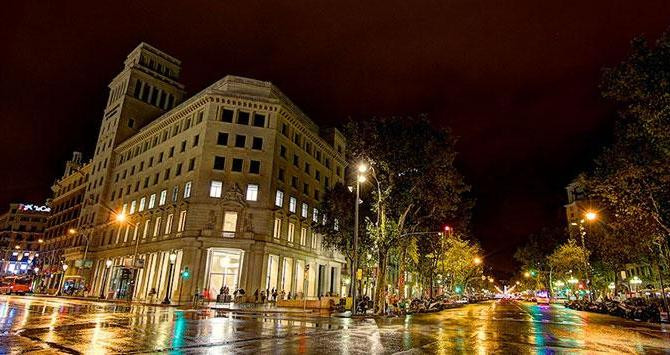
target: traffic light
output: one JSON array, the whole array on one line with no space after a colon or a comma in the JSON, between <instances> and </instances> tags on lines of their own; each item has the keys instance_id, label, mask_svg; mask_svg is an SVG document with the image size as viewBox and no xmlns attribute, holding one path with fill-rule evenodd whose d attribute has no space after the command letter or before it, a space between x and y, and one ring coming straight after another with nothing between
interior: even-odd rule
<instances>
[{"instance_id":1,"label":"traffic light","mask_svg":"<svg viewBox=\"0 0 670 355\"><path fill-rule=\"evenodd\" d=\"M188 268L189 267L185 267L181 274L182 279L189 279L190 277L190 272Z\"/></svg>"}]
</instances>

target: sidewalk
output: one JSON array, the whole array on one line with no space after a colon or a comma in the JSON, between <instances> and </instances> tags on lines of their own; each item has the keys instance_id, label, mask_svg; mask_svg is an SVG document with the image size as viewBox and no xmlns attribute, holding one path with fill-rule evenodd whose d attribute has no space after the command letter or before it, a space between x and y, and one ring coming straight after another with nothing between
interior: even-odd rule
<instances>
[{"instance_id":1,"label":"sidewalk","mask_svg":"<svg viewBox=\"0 0 670 355\"><path fill-rule=\"evenodd\" d=\"M219 303L211 302L202 307L217 311L243 313L274 313L297 314L317 314L321 313L320 310L296 308L278 307L271 304L265 304L245 303L241 304L235 303Z\"/></svg>"}]
</instances>

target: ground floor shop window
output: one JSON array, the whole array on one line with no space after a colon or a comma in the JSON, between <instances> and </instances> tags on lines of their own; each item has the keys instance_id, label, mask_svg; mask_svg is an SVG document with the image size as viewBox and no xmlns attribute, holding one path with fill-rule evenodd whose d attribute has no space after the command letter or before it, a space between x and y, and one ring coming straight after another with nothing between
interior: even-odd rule
<instances>
[{"instance_id":1,"label":"ground floor shop window","mask_svg":"<svg viewBox=\"0 0 670 355\"><path fill-rule=\"evenodd\" d=\"M239 278L243 257L243 251L234 249L215 249L210 252L209 261L208 288L210 299L215 299L220 292L223 286L227 286L231 295L238 287Z\"/></svg>"}]
</instances>

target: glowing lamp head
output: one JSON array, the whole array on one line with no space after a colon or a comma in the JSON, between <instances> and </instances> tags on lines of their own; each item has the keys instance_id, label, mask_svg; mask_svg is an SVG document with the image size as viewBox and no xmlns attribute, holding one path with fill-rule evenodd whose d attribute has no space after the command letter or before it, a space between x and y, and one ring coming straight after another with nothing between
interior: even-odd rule
<instances>
[{"instance_id":1,"label":"glowing lamp head","mask_svg":"<svg viewBox=\"0 0 670 355\"><path fill-rule=\"evenodd\" d=\"M449 232L451 229L451 227L447 225L445 227L444 225L444 230L445 232Z\"/></svg>"},{"instance_id":2,"label":"glowing lamp head","mask_svg":"<svg viewBox=\"0 0 670 355\"><path fill-rule=\"evenodd\" d=\"M357 180L360 183L362 183L366 181L366 177L362 175L358 175Z\"/></svg>"},{"instance_id":3,"label":"glowing lamp head","mask_svg":"<svg viewBox=\"0 0 670 355\"><path fill-rule=\"evenodd\" d=\"M524 271L524 276L525 278L529 278L530 276L530 272L526 271L525 273Z\"/></svg>"},{"instance_id":4,"label":"glowing lamp head","mask_svg":"<svg viewBox=\"0 0 670 355\"><path fill-rule=\"evenodd\" d=\"M587 211L585 214L585 218L589 221L593 221L597 219L598 217L597 213L592 211Z\"/></svg>"},{"instance_id":5,"label":"glowing lamp head","mask_svg":"<svg viewBox=\"0 0 670 355\"><path fill-rule=\"evenodd\" d=\"M357 171L360 173L366 173L368 169L368 165L364 163L360 163L357 167Z\"/></svg>"},{"instance_id":6,"label":"glowing lamp head","mask_svg":"<svg viewBox=\"0 0 670 355\"><path fill-rule=\"evenodd\" d=\"M121 213L116 214L116 218L115 218L118 223L124 223L126 221L127 217L125 213L123 212L119 212Z\"/></svg>"},{"instance_id":7,"label":"glowing lamp head","mask_svg":"<svg viewBox=\"0 0 670 355\"><path fill-rule=\"evenodd\" d=\"M105 264L107 265L105 266L109 268L112 264L112 260L110 260L108 259Z\"/></svg>"},{"instance_id":8,"label":"glowing lamp head","mask_svg":"<svg viewBox=\"0 0 670 355\"><path fill-rule=\"evenodd\" d=\"M68 234L73 235L77 233L77 230L73 228L69 228L68 230Z\"/></svg>"},{"instance_id":9,"label":"glowing lamp head","mask_svg":"<svg viewBox=\"0 0 670 355\"><path fill-rule=\"evenodd\" d=\"M67 264L63 264L62 267L63 271L66 271L68 269L68 265Z\"/></svg>"},{"instance_id":10,"label":"glowing lamp head","mask_svg":"<svg viewBox=\"0 0 670 355\"><path fill-rule=\"evenodd\" d=\"M175 253L171 253L169 256L169 260L171 264L174 264L175 260L176 262L177 255Z\"/></svg>"},{"instance_id":11,"label":"glowing lamp head","mask_svg":"<svg viewBox=\"0 0 670 355\"><path fill-rule=\"evenodd\" d=\"M477 265L481 264L482 263L482 259L479 257L475 257L473 260L474 264Z\"/></svg>"}]
</instances>

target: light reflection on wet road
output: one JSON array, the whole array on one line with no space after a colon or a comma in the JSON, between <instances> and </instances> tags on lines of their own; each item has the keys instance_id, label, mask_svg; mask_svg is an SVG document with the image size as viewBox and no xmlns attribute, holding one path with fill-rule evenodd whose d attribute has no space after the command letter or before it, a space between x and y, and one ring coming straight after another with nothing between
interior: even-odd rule
<instances>
[{"instance_id":1,"label":"light reflection on wet road","mask_svg":"<svg viewBox=\"0 0 670 355\"><path fill-rule=\"evenodd\" d=\"M570 310L558 305L541 306L530 304L487 302L436 313L380 320L357 320L270 314L240 314L226 313L221 316L159 307L118 305L109 303L34 297L0 296L0 353L147 353L160 352L183 353L264 353L268 352L329 354L334 353L357 354L408 352L413 353L531 353L559 351L616 352L622 353L670 351L670 326L629 321L607 316Z\"/></svg>"}]
</instances>

